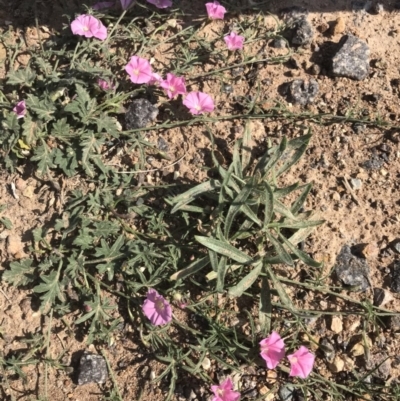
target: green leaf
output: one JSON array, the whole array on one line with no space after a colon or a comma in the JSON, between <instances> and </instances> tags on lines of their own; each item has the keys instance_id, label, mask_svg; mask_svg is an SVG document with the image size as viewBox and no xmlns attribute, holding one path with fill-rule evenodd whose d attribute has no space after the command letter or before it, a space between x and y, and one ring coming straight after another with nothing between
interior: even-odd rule
<instances>
[{"instance_id":1,"label":"green leaf","mask_svg":"<svg viewBox=\"0 0 400 401\"><path fill-rule=\"evenodd\" d=\"M322 224L326 221L324 220L307 220L297 221L285 220L284 222L280 223L272 223L267 226L270 228L278 228L301 229L309 227L314 227Z\"/></svg>"},{"instance_id":2,"label":"green leaf","mask_svg":"<svg viewBox=\"0 0 400 401\"><path fill-rule=\"evenodd\" d=\"M195 236L195 239L201 244L214 251L218 253L234 260L240 263L245 264L249 263L252 259L246 254L240 251L231 245L225 242L208 237L199 236Z\"/></svg>"},{"instance_id":3,"label":"green leaf","mask_svg":"<svg viewBox=\"0 0 400 401\"><path fill-rule=\"evenodd\" d=\"M274 195L271 188L265 180L262 184L262 185L264 189L261 196L261 201L264 205L264 229L269 223L273 215L274 209Z\"/></svg>"},{"instance_id":4,"label":"green leaf","mask_svg":"<svg viewBox=\"0 0 400 401\"><path fill-rule=\"evenodd\" d=\"M5 217L1 217L0 219L0 223L7 229L9 230L12 229L13 226L11 220L10 222L9 218Z\"/></svg>"},{"instance_id":5,"label":"green leaf","mask_svg":"<svg viewBox=\"0 0 400 401\"><path fill-rule=\"evenodd\" d=\"M35 148L34 154L31 158L32 161L38 161L38 175L47 174L50 168L54 168L57 166L53 163L54 155L54 150L52 149L42 140L42 145L38 146L40 147Z\"/></svg>"},{"instance_id":6,"label":"green leaf","mask_svg":"<svg viewBox=\"0 0 400 401\"><path fill-rule=\"evenodd\" d=\"M273 271L269 265L265 264L265 268L272 282L273 286L272 286L278 293L278 295L282 303L286 309L293 313L296 313L296 309L293 304L285 289L283 287L280 281L275 275Z\"/></svg>"},{"instance_id":7,"label":"green leaf","mask_svg":"<svg viewBox=\"0 0 400 401\"><path fill-rule=\"evenodd\" d=\"M283 188L276 188L274 191L274 198L276 199L280 199L288 195L300 187L298 182L296 183Z\"/></svg>"},{"instance_id":8,"label":"green leaf","mask_svg":"<svg viewBox=\"0 0 400 401\"><path fill-rule=\"evenodd\" d=\"M241 280L240 280L238 284L228 290L228 292L230 296L239 297L254 283L260 274L262 269L262 261L258 261L253 267L251 271Z\"/></svg>"},{"instance_id":9,"label":"green leaf","mask_svg":"<svg viewBox=\"0 0 400 401\"><path fill-rule=\"evenodd\" d=\"M243 173L247 172L246 171L250 166L252 149L251 148L251 132L250 128L251 124L249 121L246 124L243 135L243 141L241 147L241 151L242 155L241 162Z\"/></svg>"},{"instance_id":10,"label":"green leaf","mask_svg":"<svg viewBox=\"0 0 400 401\"><path fill-rule=\"evenodd\" d=\"M62 263L60 261L60 266L58 270L50 272L49 275L40 275L42 283L34 287L33 290L36 293L40 293L44 294L39 298L42 300L41 309L47 311L51 306L55 304L56 297L62 302L66 301L62 292L63 288L60 282L60 271Z\"/></svg>"},{"instance_id":11,"label":"green leaf","mask_svg":"<svg viewBox=\"0 0 400 401\"><path fill-rule=\"evenodd\" d=\"M93 238L90 233L91 233L91 230L87 227L83 227L79 232L78 236L76 236L73 242L73 244L77 246L83 250L89 249L92 247L93 243Z\"/></svg>"},{"instance_id":12,"label":"green leaf","mask_svg":"<svg viewBox=\"0 0 400 401\"><path fill-rule=\"evenodd\" d=\"M265 179L268 173L274 166L283 154L286 149L287 145L287 141L285 136L280 143L279 147L273 147L261 157L255 168L256 171L260 171L262 177Z\"/></svg>"},{"instance_id":13,"label":"green leaf","mask_svg":"<svg viewBox=\"0 0 400 401\"><path fill-rule=\"evenodd\" d=\"M28 65L28 67L14 71L11 70L7 75L7 83L10 85L14 85L31 87L35 80L36 76L36 74L32 71L30 67Z\"/></svg>"},{"instance_id":14,"label":"green leaf","mask_svg":"<svg viewBox=\"0 0 400 401\"><path fill-rule=\"evenodd\" d=\"M320 268L323 264L319 263L313 259L306 253L299 249L295 246L287 239L280 233L278 231L278 234L281 239L291 252L297 256L302 262L308 265L316 268Z\"/></svg>"},{"instance_id":15,"label":"green leaf","mask_svg":"<svg viewBox=\"0 0 400 401\"><path fill-rule=\"evenodd\" d=\"M230 206L227 214L225 219L224 234L225 238L229 238L229 233L234 219L241 208L245 203L251 193L253 189L254 183L254 178L252 178L243 188L241 191L232 202Z\"/></svg>"},{"instance_id":16,"label":"green leaf","mask_svg":"<svg viewBox=\"0 0 400 401\"><path fill-rule=\"evenodd\" d=\"M19 262L10 262L10 270L5 271L2 276L3 280L17 287L20 286L24 286L34 281L35 277L34 275L35 267L32 266L33 260L29 259L25 259Z\"/></svg>"},{"instance_id":17,"label":"green leaf","mask_svg":"<svg viewBox=\"0 0 400 401\"><path fill-rule=\"evenodd\" d=\"M86 124L96 121L96 109L97 103L96 98L90 96L87 90L83 88L84 87L76 83L76 91L77 95L71 103L67 104L64 110L73 114L77 114L80 118L75 117L75 119L80 121L81 123Z\"/></svg>"},{"instance_id":18,"label":"green leaf","mask_svg":"<svg viewBox=\"0 0 400 401\"><path fill-rule=\"evenodd\" d=\"M22 125L23 132L22 135L27 146L34 146L41 131L41 125L38 121L33 121L29 114L24 117L24 121Z\"/></svg>"},{"instance_id":19,"label":"green leaf","mask_svg":"<svg viewBox=\"0 0 400 401\"><path fill-rule=\"evenodd\" d=\"M37 117L45 122L47 122L55 118L53 115L56 110L55 104L49 99L45 98L40 99L30 93L27 98L26 103L27 107L37 115Z\"/></svg>"},{"instance_id":20,"label":"green leaf","mask_svg":"<svg viewBox=\"0 0 400 401\"><path fill-rule=\"evenodd\" d=\"M71 126L67 123L67 118L63 117L65 118L57 119L52 125L51 134L58 139L65 140L66 138L70 138L74 136Z\"/></svg>"},{"instance_id":21,"label":"green leaf","mask_svg":"<svg viewBox=\"0 0 400 401\"><path fill-rule=\"evenodd\" d=\"M262 333L262 337L266 337L269 333L271 331L272 309L271 297L271 293L269 285L268 278L264 276L261 281L261 286L259 306L259 319Z\"/></svg>"},{"instance_id":22,"label":"green leaf","mask_svg":"<svg viewBox=\"0 0 400 401\"><path fill-rule=\"evenodd\" d=\"M225 277L227 270L227 258L224 256L222 256L217 267L217 278L216 291L220 293L223 292L224 288Z\"/></svg>"},{"instance_id":23,"label":"green leaf","mask_svg":"<svg viewBox=\"0 0 400 401\"><path fill-rule=\"evenodd\" d=\"M275 249L276 252L278 257L282 260L282 262L290 266L293 266L293 261L291 257L280 242L271 234L267 231L265 231L265 234L268 239L272 244Z\"/></svg>"},{"instance_id":24,"label":"green leaf","mask_svg":"<svg viewBox=\"0 0 400 401\"><path fill-rule=\"evenodd\" d=\"M69 177L71 177L76 174L77 169L79 166L75 150L71 147L67 147L64 151L57 147L54 151L54 164L63 170L64 174Z\"/></svg>"},{"instance_id":25,"label":"green leaf","mask_svg":"<svg viewBox=\"0 0 400 401\"><path fill-rule=\"evenodd\" d=\"M294 215L298 215L297 214L301 209L311 189L312 189L313 183L306 184L308 185L303 186L303 190L302 192L296 201L292 204L291 211Z\"/></svg>"},{"instance_id":26,"label":"green leaf","mask_svg":"<svg viewBox=\"0 0 400 401\"><path fill-rule=\"evenodd\" d=\"M300 159L306 150L310 140L311 136L310 134L299 138L296 138L288 143L287 150L288 151L295 149L295 151L284 163L278 170L275 177L278 177L286 171L292 166Z\"/></svg>"},{"instance_id":27,"label":"green leaf","mask_svg":"<svg viewBox=\"0 0 400 401\"><path fill-rule=\"evenodd\" d=\"M182 206L187 204L194 200L197 197L206 192L212 191L221 186L220 182L216 180L211 180L200 184L194 187L182 194L173 198L170 203L175 205L171 211L171 213L174 213L182 207Z\"/></svg>"},{"instance_id":28,"label":"green leaf","mask_svg":"<svg viewBox=\"0 0 400 401\"><path fill-rule=\"evenodd\" d=\"M83 136L80 146L82 147L82 156L81 160L82 166L87 174L91 177L95 177L95 170L93 164L90 162L94 162L99 168L99 157L97 154L101 152L102 145L104 144L104 138L97 139L93 133L89 132Z\"/></svg>"},{"instance_id":29,"label":"green leaf","mask_svg":"<svg viewBox=\"0 0 400 401\"><path fill-rule=\"evenodd\" d=\"M201 270L205 267L210 263L210 260L208 256L207 256L203 258L195 261L185 268L171 275L170 280L176 280L183 279L187 277L196 273Z\"/></svg>"}]
</instances>

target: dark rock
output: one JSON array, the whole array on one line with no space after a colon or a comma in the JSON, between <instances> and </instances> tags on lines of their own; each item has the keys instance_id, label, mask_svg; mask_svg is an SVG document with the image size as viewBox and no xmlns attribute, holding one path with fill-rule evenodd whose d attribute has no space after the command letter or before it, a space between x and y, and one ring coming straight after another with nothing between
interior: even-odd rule
<instances>
[{"instance_id":1,"label":"dark rock","mask_svg":"<svg viewBox=\"0 0 400 401\"><path fill-rule=\"evenodd\" d=\"M323 353L328 362L332 362L336 354L335 353L335 348L331 341L327 338L325 337L321 339L319 344L319 348Z\"/></svg>"},{"instance_id":2,"label":"dark rock","mask_svg":"<svg viewBox=\"0 0 400 401\"><path fill-rule=\"evenodd\" d=\"M383 165L384 164L384 160L381 158L377 156L373 156L371 159L366 161L361 164L362 167L368 170L376 170L380 169Z\"/></svg>"},{"instance_id":3,"label":"dark rock","mask_svg":"<svg viewBox=\"0 0 400 401\"><path fill-rule=\"evenodd\" d=\"M236 67L236 68L231 69L231 73L233 77L237 77L243 74L244 72L244 68L240 67Z\"/></svg>"},{"instance_id":4,"label":"dark rock","mask_svg":"<svg viewBox=\"0 0 400 401\"><path fill-rule=\"evenodd\" d=\"M351 286L357 286L359 291L366 291L370 287L369 280L369 267L365 259L359 258L352 254L349 246L344 245L336 259L335 272L339 280L342 281L344 285Z\"/></svg>"},{"instance_id":5,"label":"dark rock","mask_svg":"<svg viewBox=\"0 0 400 401\"><path fill-rule=\"evenodd\" d=\"M394 292L399 293L400 293L400 261L397 261L393 263L392 274L391 288Z\"/></svg>"},{"instance_id":6,"label":"dark rock","mask_svg":"<svg viewBox=\"0 0 400 401\"><path fill-rule=\"evenodd\" d=\"M313 28L310 22L306 18L301 18L294 22L292 26L292 34L291 43L295 45L303 46L308 44L312 42L314 34Z\"/></svg>"},{"instance_id":7,"label":"dark rock","mask_svg":"<svg viewBox=\"0 0 400 401\"><path fill-rule=\"evenodd\" d=\"M366 129L366 125L362 123L356 122L357 123L353 123L352 126L353 131L357 134L359 134L365 131Z\"/></svg>"},{"instance_id":8,"label":"dark rock","mask_svg":"<svg viewBox=\"0 0 400 401\"><path fill-rule=\"evenodd\" d=\"M107 365L105 359L101 355L85 352L81 358L80 361L78 377L78 384L80 385L88 383L93 382L100 384L104 383L107 379L108 375Z\"/></svg>"},{"instance_id":9,"label":"dark rock","mask_svg":"<svg viewBox=\"0 0 400 401\"><path fill-rule=\"evenodd\" d=\"M368 75L369 71L369 59L370 51L366 42L352 35L346 35L341 38L339 45L340 48L332 60L332 73L334 76L341 77L341 76L359 80L365 79Z\"/></svg>"},{"instance_id":10,"label":"dark rock","mask_svg":"<svg viewBox=\"0 0 400 401\"><path fill-rule=\"evenodd\" d=\"M387 379L391 372L391 359L387 357L389 356L387 354L383 353L379 354L376 354L372 356L370 360L367 364L367 369L372 371L371 374L374 377L379 378L385 380Z\"/></svg>"},{"instance_id":11,"label":"dark rock","mask_svg":"<svg viewBox=\"0 0 400 401\"><path fill-rule=\"evenodd\" d=\"M299 104L303 106L314 102L316 95L318 94L319 86L316 80L312 79L308 82L300 79L297 79L288 84L288 95L290 99L293 103Z\"/></svg>"},{"instance_id":12,"label":"dark rock","mask_svg":"<svg viewBox=\"0 0 400 401\"><path fill-rule=\"evenodd\" d=\"M157 145L159 150L163 152L168 152L169 150L169 146L167 142L161 137L159 137L158 140Z\"/></svg>"},{"instance_id":13,"label":"dark rock","mask_svg":"<svg viewBox=\"0 0 400 401\"><path fill-rule=\"evenodd\" d=\"M128 130L133 129L141 128L145 127L149 123L155 120L158 114L158 108L153 105L146 99L134 99L128 107L126 112L125 117L126 126Z\"/></svg>"},{"instance_id":14,"label":"dark rock","mask_svg":"<svg viewBox=\"0 0 400 401\"><path fill-rule=\"evenodd\" d=\"M396 332L400 331L400 314L395 314L397 315L389 316L388 315L389 322L389 326L392 330Z\"/></svg>"},{"instance_id":15,"label":"dark rock","mask_svg":"<svg viewBox=\"0 0 400 401\"><path fill-rule=\"evenodd\" d=\"M392 243L391 244L392 249L398 253L400 254L400 239L396 240Z\"/></svg>"},{"instance_id":16,"label":"dark rock","mask_svg":"<svg viewBox=\"0 0 400 401\"><path fill-rule=\"evenodd\" d=\"M233 93L233 89L232 85L227 84L223 84L222 87L222 92L229 94Z\"/></svg>"},{"instance_id":17,"label":"dark rock","mask_svg":"<svg viewBox=\"0 0 400 401\"><path fill-rule=\"evenodd\" d=\"M367 11L370 6L370 0L356 0L351 2L351 7L353 11Z\"/></svg>"},{"instance_id":18,"label":"dark rock","mask_svg":"<svg viewBox=\"0 0 400 401\"><path fill-rule=\"evenodd\" d=\"M272 42L272 47L277 48L286 48L287 44L286 40L282 38L275 38Z\"/></svg>"},{"instance_id":19,"label":"dark rock","mask_svg":"<svg viewBox=\"0 0 400 401\"><path fill-rule=\"evenodd\" d=\"M290 384L286 384L281 387L280 388L278 392L279 397L281 401L291 401L295 399L296 393L294 385Z\"/></svg>"},{"instance_id":20,"label":"dark rock","mask_svg":"<svg viewBox=\"0 0 400 401\"><path fill-rule=\"evenodd\" d=\"M299 19L305 18L308 16L309 12L308 10L302 7L294 6L290 7L288 7L280 10L280 15L283 20L287 23L290 23L295 21Z\"/></svg>"},{"instance_id":21,"label":"dark rock","mask_svg":"<svg viewBox=\"0 0 400 401\"><path fill-rule=\"evenodd\" d=\"M310 74L315 75L319 75L321 72L321 66L317 64L313 64L310 68Z\"/></svg>"}]
</instances>

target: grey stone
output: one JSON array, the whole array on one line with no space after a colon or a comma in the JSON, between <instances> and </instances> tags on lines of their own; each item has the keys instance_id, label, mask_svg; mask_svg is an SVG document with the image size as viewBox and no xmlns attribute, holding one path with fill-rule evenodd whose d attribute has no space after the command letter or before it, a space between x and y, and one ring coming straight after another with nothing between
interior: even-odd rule
<instances>
[{"instance_id":1,"label":"grey stone","mask_svg":"<svg viewBox=\"0 0 400 401\"><path fill-rule=\"evenodd\" d=\"M370 51L366 42L352 35L346 35L341 38L339 45L340 48L332 60L332 72L333 76L342 77L346 77L357 80L363 80L368 76L369 70L369 59Z\"/></svg>"},{"instance_id":2,"label":"grey stone","mask_svg":"<svg viewBox=\"0 0 400 401\"><path fill-rule=\"evenodd\" d=\"M353 189L357 190L361 189L362 185L362 181L361 180L356 178L352 178L351 181L351 182Z\"/></svg>"},{"instance_id":3,"label":"grey stone","mask_svg":"<svg viewBox=\"0 0 400 401\"><path fill-rule=\"evenodd\" d=\"M319 75L321 72L321 66L317 64L313 64L310 69L310 73L313 75Z\"/></svg>"},{"instance_id":4,"label":"grey stone","mask_svg":"<svg viewBox=\"0 0 400 401\"><path fill-rule=\"evenodd\" d=\"M295 389L294 385L290 384L286 384L281 387L280 388L278 392L279 398L282 401L290 401L294 400L295 396Z\"/></svg>"},{"instance_id":5,"label":"grey stone","mask_svg":"<svg viewBox=\"0 0 400 401\"><path fill-rule=\"evenodd\" d=\"M386 353L380 353L372 356L366 365L367 369L372 371L371 376L379 378L385 380L387 379L391 372L391 360Z\"/></svg>"},{"instance_id":6,"label":"grey stone","mask_svg":"<svg viewBox=\"0 0 400 401\"><path fill-rule=\"evenodd\" d=\"M396 240L392 245L393 248L396 252L400 254L400 240Z\"/></svg>"},{"instance_id":7,"label":"grey stone","mask_svg":"<svg viewBox=\"0 0 400 401\"><path fill-rule=\"evenodd\" d=\"M134 99L128 107L126 112L125 117L126 126L128 130L146 127L149 123L155 120L158 114L158 108L153 105L146 99Z\"/></svg>"},{"instance_id":8,"label":"grey stone","mask_svg":"<svg viewBox=\"0 0 400 401\"><path fill-rule=\"evenodd\" d=\"M353 131L357 134L359 134L365 131L366 129L366 125L358 122L357 123L353 123L352 126Z\"/></svg>"},{"instance_id":9,"label":"grey stone","mask_svg":"<svg viewBox=\"0 0 400 401\"><path fill-rule=\"evenodd\" d=\"M282 38L275 38L272 43L272 47L277 48L286 48L287 44L286 40Z\"/></svg>"},{"instance_id":10,"label":"grey stone","mask_svg":"<svg viewBox=\"0 0 400 401\"><path fill-rule=\"evenodd\" d=\"M233 89L232 85L227 84L223 84L222 87L222 91L227 94L229 94L233 93Z\"/></svg>"},{"instance_id":11,"label":"grey stone","mask_svg":"<svg viewBox=\"0 0 400 401\"><path fill-rule=\"evenodd\" d=\"M366 161L361 164L362 167L368 170L378 170L383 166L384 162L385 161L381 158L377 156L373 156L371 159Z\"/></svg>"},{"instance_id":12,"label":"grey stone","mask_svg":"<svg viewBox=\"0 0 400 401\"><path fill-rule=\"evenodd\" d=\"M168 152L169 150L169 146L167 142L161 137L159 137L158 140L157 145L159 150L163 152Z\"/></svg>"},{"instance_id":13,"label":"grey stone","mask_svg":"<svg viewBox=\"0 0 400 401\"><path fill-rule=\"evenodd\" d=\"M314 31L312 26L309 21L304 18L301 18L294 22L292 28L292 34L291 43L295 45L303 46L308 44L312 42L314 35Z\"/></svg>"},{"instance_id":14,"label":"grey stone","mask_svg":"<svg viewBox=\"0 0 400 401\"><path fill-rule=\"evenodd\" d=\"M400 293L400 261L395 261L393 264L392 275L391 288L394 292L399 293Z\"/></svg>"},{"instance_id":15,"label":"grey stone","mask_svg":"<svg viewBox=\"0 0 400 401\"><path fill-rule=\"evenodd\" d=\"M288 84L288 95L290 99L293 103L299 104L303 106L314 102L316 95L318 94L319 86L315 79L310 79L309 82L299 79L297 79Z\"/></svg>"},{"instance_id":16,"label":"grey stone","mask_svg":"<svg viewBox=\"0 0 400 401\"><path fill-rule=\"evenodd\" d=\"M100 384L104 383L107 379L108 375L107 365L105 359L100 355L95 354L87 352L84 353L80 360L79 370L78 377L78 384L80 385L88 383L93 382Z\"/></svg>"},{"instance_id":17,"label":"grey stone","mask_svg":"<svg viewBox=\"0 0 400 401\"><path fill-rule=\"evenodd\" d=\"M281 17L286 23L290 23L302 18L306 18L308 16L309 12L308 10L302 7L296 6L291 6L293 7L288 7L281 10L280 11L280 15Z\"/></svg>"},{"instance_id":18,"label":"grey stone","mask_svg":"<svg viewBox=\"0 0 400 401\"><path fill-rule=\"evenodd\" d=\"M336 259L335 272L338 278L344 285L351 286L355 286L360 291L366 291L370 287L369 280L369 267L365 259L360 258L352 254L349 246L344 245Z\"/></svg>"}]
</instances>

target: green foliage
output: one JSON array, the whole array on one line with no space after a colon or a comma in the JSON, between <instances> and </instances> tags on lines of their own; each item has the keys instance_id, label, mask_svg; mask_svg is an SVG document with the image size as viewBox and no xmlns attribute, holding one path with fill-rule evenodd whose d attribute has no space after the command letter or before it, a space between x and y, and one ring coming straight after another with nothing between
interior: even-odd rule
<instances>
[{"instance_id":1,"label":"green foliage","mask_svg":"<svg viewBox=\"0 0 400 401\"><path fill-rule=\"evenodd\" d=\"M196 241L208 249L208 256L202 257L170 278L175 279L187 278L210 265L212 271L205 275L209 280L216 279L216 291L222 292L227 288L230 295L240 296L251 287L260 275L268 274L267 265L281 263L291 266L296 258L314 267L320 266L296 246L300 238L305 239L304 233L309 234L309 229L323 223L323 220L313 218L309 212L301 212L302 207L311 188L309 184L301 186L297 184L281 189L277 183L279 177L298 161L305 151L311 136L307 135L287 142L284 138L279 145L270 148L260 157L257 163L252 163L250 143L251 139L250 125L246 126L243 140L235 147L231 165L226 170L213 154L216 171L220 177L200 184L182 194L170 199L173 214L182 211L189 214L191 210L196 210L196 215L200 214L203 230L208 236L195 236ZM281 199L300 191L299 195L287 205Z\"/></svg>"}]
</instances>

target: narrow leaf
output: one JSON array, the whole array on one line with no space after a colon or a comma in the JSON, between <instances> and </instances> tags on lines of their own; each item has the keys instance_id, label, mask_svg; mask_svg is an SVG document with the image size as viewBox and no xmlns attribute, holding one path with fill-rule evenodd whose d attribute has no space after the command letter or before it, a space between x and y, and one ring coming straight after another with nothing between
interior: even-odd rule
<instances>
[{"instance_id":1,"label":"narrow leaf","mask_svg":"<svg viewBox=\"0 0 400 401\"><path fill-rule=\"evenodd\" d=\"M259 319L262 333L262 337L266 337L271 329L272 310L271 297L271 293L269 285L268 278L264 276L261 281L261 286L259 308Z\"/></svg>"},{"instance_id":2,"label":"narrow leaf","mask_svg":"<svg viewBox=\"0 0 400 401\"><path fill-rule=\"evenodd\" d=\"M210 263L209 257L207 256L203 258L195 261L185 268L177 272L170 276L170 280L176 280L183 279L187 277L196 273L205 267Z\"/></svg>"},{"instance_id":3,"label":"narrow leaf","mask_svg":"<svg viewBox=\"0 0 400 401\"><path fill-rule=\"evenodd\" d=\"M234 260L237 262L244 264L248 263L252 260L250 256L240 251L231 245L225 242L208 237L199 236L195 236L195 238L199 243L208 248L213 250L218 253Z\"/></svg>"},{"instance_id":4,"label":"narrow leaf","mask_svg":"<svg viewBox=\"0 0 400 401\"><path fill-rule=\"evenodd\" d=\"M271 234L267 231L264 232L266 236L272 244L278 256L281 258L282 262L290 266L293 266L293 261L289 254L288 253L279 241Z\"/></svg>"},{"instance_id":5,"label":"narrow leaf","mask_svg":"<svg viewBox=\"0 0 400 401\"><path fill-rule=\"evenodd\" d=\"M228 292L230 296L240 297L256 280L261 272L262 268L262 261L258 261L254 266L252 270L236 285L235 286L230 288Z\"/></svg>"}]
</instances>

